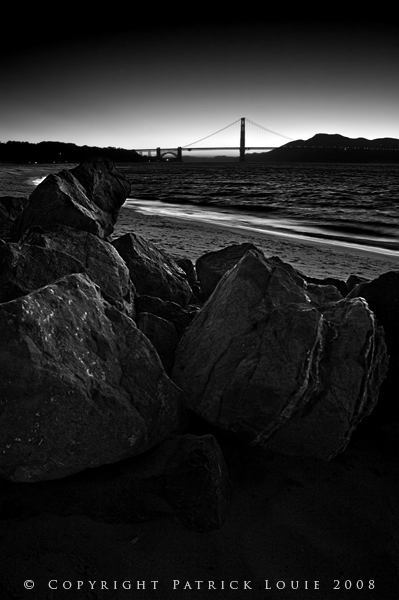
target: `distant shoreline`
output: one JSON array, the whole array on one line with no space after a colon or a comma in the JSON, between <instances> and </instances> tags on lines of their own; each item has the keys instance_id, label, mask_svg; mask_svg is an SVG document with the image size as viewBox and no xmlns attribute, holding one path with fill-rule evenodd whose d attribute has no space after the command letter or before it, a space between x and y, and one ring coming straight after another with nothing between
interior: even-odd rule
<instances>
[{"instance_id":1,"label":"distant shoreline","mask_svg":"<svg viewBox=\"0 0 399 600\"><path fill-rule=\"evenodd\" d=\"M337 134L324 134L320 133L307 140L301 140L291 141L284 145L266 152L247 152L245 156L246 162L280 163L285 162L324 163L399 164L399 139L393 138L379 138L371 140L364 138L350 138ZM24 164L37 162L41 164L52 163L79 163L94 155L100 155L116 163L149 162L177 162L172 156L159 161L156 156L149 156L141 155L133 149L111 147L81 146L71 143L47 141L36 143L16 141L9 141L5 143L0 142L0 163ZM236 156L217 155L212 157L190 156L183 154L182 162L238 162L238 152ZM190 149L195 153L195 148Z\"/></svg>"}]
</instances>

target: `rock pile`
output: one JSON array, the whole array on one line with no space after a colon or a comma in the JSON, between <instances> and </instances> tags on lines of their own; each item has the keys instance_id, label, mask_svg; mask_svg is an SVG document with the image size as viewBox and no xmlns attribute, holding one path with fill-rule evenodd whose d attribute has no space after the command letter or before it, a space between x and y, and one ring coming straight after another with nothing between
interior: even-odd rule
<instances>
[{"instance_id":1,"label":"rock pile","mask_svg":"<svg viewBox=\"0 0 399 600\"><path fill-rule=\"evenodd\" d=\"M116 240L111 237L119 210L130 190L130 182L110 162L96 159L47 177L34 191L26 204L4 203L0 259L0 475L8 481L0 506L6 514L16 497L22 513L51 507L58 515L79 511L106 519L139 519L144 506L165 504L187 527L203 531L221 527L227 510L230 484L222 453L213 434L192 435L190 417L197 414L213 431L224 430L250 443L284 453L331 458L344 449L357 425L374 410L388 365L383 326L393 329L390 319L398 322L396 294L387 310L379 301L379 290L397 283L398 273L385 274L383 282L343 282L310 280L277 257L268 258L250 243L203 255L194 266L189 259L173 259L132 231ZM386 338L391 359L388 390L391 395L397 356L397 332ZM35 495L25 491L36 481ZM81 489L85 501L75 503Z\"/></svg>"}]
</instances>

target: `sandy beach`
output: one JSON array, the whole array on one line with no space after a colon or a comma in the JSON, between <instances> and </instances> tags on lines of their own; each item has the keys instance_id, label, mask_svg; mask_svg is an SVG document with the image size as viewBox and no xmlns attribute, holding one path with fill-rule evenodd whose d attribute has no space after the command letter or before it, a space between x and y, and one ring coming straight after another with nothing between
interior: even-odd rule
<instances>
[{"instance_id":1,"label":"sandy beach","mask_svg":"<svg viewBox=\"0 0 399 600\"><path fill-rule=\"evenodd\" d=\"M198 222L191 220L144 214L138 210L123 206L120 212L114 235L118 237L131 231L144 237L172 256L187 256L194 262L200 256L208 252L220 249L231 244L239 244L250 241L263 250L267 256L277 256L282 260L287 262L306 275L319 278L334 277L346 280L352 273L372 280L387 271L399 269L399 257L382 254L372 250L365 250L354 247L335 245L316 240L308 241L298 238L290 238L270 233L257 233L252 231L215 225L211 223Z\"/></svg>"}]
</instances>

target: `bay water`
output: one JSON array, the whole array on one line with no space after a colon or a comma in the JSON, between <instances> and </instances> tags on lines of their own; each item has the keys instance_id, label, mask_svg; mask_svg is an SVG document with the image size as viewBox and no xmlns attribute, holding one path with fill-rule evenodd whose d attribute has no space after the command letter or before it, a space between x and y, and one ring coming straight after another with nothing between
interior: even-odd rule
<instances>
[{"instance_id":1,"label":"bay water","mask_svg":"<svg viewBox=\"0 0 399 600\"><path fill-rule=\"evenodd\" d=\"M132 183L131 194L124 205L147 214L155 214L207 223L213 223L259 232L267 232L281 236L312 239L345 246L368 247L380 253L399 256L399 165L385 164L267 163L169 162L117 164ZM0 169L0 195L29 195L40 181L51 172L57 172L75 165L50 164L9 165L1 164Z\"/></svg>"}]
</instances>

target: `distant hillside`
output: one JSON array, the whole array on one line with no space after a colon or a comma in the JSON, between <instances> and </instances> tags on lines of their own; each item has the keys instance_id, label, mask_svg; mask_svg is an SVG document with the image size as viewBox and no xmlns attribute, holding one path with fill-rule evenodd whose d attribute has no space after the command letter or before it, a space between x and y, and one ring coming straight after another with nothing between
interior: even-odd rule
<instances>
[{"instance_id":1,"label":"distant hillside","mask_svg":"<svg viewBox=\"0 0 399 600\"><path fill-rule=\"evenodd\" d=\"M116 162L137 162L147 160L133 150L110 147L105 148L88 146L78 146L72 143L67 143L46 141L35 144L27 142L10 141L5 143L0 143L0 162L21 163L30 163L34 162L41 163L72 163L81 162L87 158L94 155L98 155Z\"/></svg>"},{"instance_id":2,"label":"distant hillside","mask_svg":"<svg viewBox=\"0 0 399 600\"><path fill-rule=\"evenodd\" d=\"M320 133L307 140L295 140L269 152L248 154L246 156L247 162L339 162L378 163L399 163L399 139L391 138L383 138L371 140L364 138L350 138L337 134L324 134Z\"/></svg>"}]
</instances>

